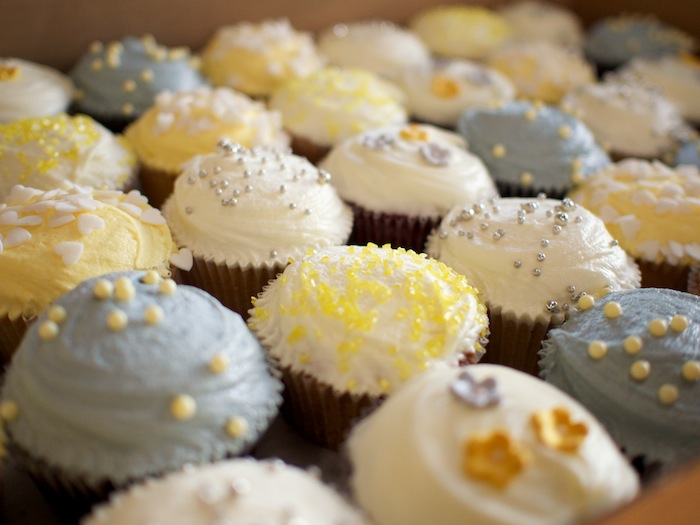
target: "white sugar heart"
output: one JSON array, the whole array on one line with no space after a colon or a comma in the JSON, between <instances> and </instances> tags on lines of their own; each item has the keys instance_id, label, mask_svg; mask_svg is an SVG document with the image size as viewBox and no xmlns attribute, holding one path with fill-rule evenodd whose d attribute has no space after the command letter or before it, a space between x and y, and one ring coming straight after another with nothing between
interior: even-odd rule
<instances>
[{"instance_id":1,"label":"white sugar heart","mask_svg":"<svg viewBox=\"0 0 700 525\"><path fill-rule=\"evenodd\" d=\"M15 185L12 189L10 194L7 199L7 203L14 205L18 204L22 204L28 201L33 197L42 193L41 191L31 188L26 187L21 185Z\"/></svg>"},{"instance_id":2,"label":"white sugar heart","mask_svg":"<svg viewBox=\"0 0 700 525\"><path fill-rule=\"evenodd\" d=\"M165 219L162 215L159 209L151 208L143 212L140 217L140 220L145 223L155 225L162 225L166 223Z\"/></svg>"},{"instance_id":3,"label":"white sugar heart","mask_svg":"<svg viewBox=\"0 0 700 525\"><path fill-rule=\"evenodd\" d=\"M189 249L183 248L176 253L173 253L170 257L170 263L174 266L180 269L187 271L191 270L193 263L193 257L192 253Z\"/></svg>"},{"instance_id":4,"label":"white sugar heart","mask_svg":"<svg viewBox=\"0 0 700 525\"><path fill-rule=\"evenodd\" d=\"M55 214L49 221L47 224L49 228L56 228L62 226L71 222L75 220L75 216L72 214Z\"/></svg>"},{"instance_id":5,"label":"white sugar heart","mask_svg":"<svg viewBox=\"0 0 700 525\"><path fill-rule=\"evenodd\" d=\"M691 244L685 245L685 250L687 254L697 260L700 260L700 244L696 243Z\"/></svg>"},{"instance_id":6,"label":"white sugar heart","mask_svg":"<svg viewBox=\"0 0 700 525\"><path fill-rule=\"evenodd\" d=\"M94 230L100 229L104 228L105 224L104 220L100 217L95 215L86 213L78 216L77 223L78 231L83 235L87 235Z\"/></svg>"},{"instance_id":7,"label":"white sugar heart","mask_svg":"<svg viewBox=\"0 0 700 525\"><path fill-rule=\"evenodd\" d=\"M32 236L30 232L22 228L14 228L8 232L7 236L3 239L4 248L7 249L13 248L22 244L30 240Z\"/></svg>"},{"instance_id":8,"label":"white sugar heart","mask_svg":"<svg viewBox=\"0 0 700 525\"><path fill-rule=\"evenodd\" d=\"M63 242L57 244L54 249L54 253L61 256L62 260L65 265L70 266L78 262L82 255L84 250L84 245L79 242Z\"/></svg>"},{"instance_id":9,"label":"white sugar heart","mask_svg":"<svg viewBox=\"0 0 700 525\"><path fill-rule=\"evenodd\" d=\"M142 208L125 202L120 202L117 206L124 211L130 215L136 217L140 217L143 212Z\"/></svg>"},{"instance_id":10,"label":"white sugar heart","mask_svg":"<svg viewBox=\"0 0 700 525\"><path fill-rule=\"evenodd\" d=\"M43 220L41 216L35 215L29 215L17 220L16 225L19 226L36 226L42 224Z\"/></svg>"},{"instance_id":11,"label":"white sugar heart","mask_svg":"<svg viewBox=\"0 0 700 525\"><path fill-rule=\"evenodd\" d=\"M123 202L137 206L144 206L148 204L148 198L136 190L131 190L127 195Z\"/></svg>"},{"instance_id":12,"label":"white sugar heart","mask_svg":"<svg viewBox=\"0 0 700 525\"><path fill-rule=\"evenodd\" d=\"M65 201L57 203L55 208L57 212L66 213L70 213L80 211L80 207L76 204Z\"/></svg>"}]
</instances>

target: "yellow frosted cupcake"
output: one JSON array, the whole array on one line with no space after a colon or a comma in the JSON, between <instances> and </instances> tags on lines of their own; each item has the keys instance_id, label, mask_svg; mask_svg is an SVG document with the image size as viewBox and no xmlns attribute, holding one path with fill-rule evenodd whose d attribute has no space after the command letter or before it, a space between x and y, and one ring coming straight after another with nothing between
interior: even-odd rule
<instances>
[{"instance_id":1,"label":"yellow frosted cupcake","mask_svg":"<svg viewBox=\"0 0 700 525\"><path fill-rule=\"evenodd\" d=\"M0 289L0 359L8 362L29 322L61 295L88 278L119 270L152 269L163 275L169 275L169 261L173 246L170 231L160 211L149 206L145 197L135 190L127 194L119 191L97 190L75 186L47 191L16 185L0 208L0 274L2 278Z\"/></svg>"}]
</instances>

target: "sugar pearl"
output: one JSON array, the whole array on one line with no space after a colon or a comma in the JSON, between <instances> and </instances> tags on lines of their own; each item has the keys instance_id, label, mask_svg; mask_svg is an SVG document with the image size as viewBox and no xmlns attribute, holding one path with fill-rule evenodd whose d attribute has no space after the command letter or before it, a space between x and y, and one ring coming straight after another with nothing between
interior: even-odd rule
<instances>
[{"instance_id":1,"label":"sugar pearl","mask_svg":"<svg viewBox=\"0 0 700 525\"><path fill-rule=\"evenodd\" d=\"M221 373L227 369L230 364L230 360L228 356L220 353L213 356L208 365L209 370L213 373L217 374Z\"/></svg>"},{"instance_id":2,"label":"sugar pearl","mask_svg":"<svg viewBox=\"0 0 700 525\"><path fill-rule=\"evenodd\" d=\"M225 429L227 434L231 437L236 438L240 438L248 432L249 426L248 422L244 418L240 417L233 417L227 421Z\"/></svg>"},{"instance_id":3,"label":"sugar pearl","mask_svg":"<svg viewBox=\"0 0 700 525\"><path fill-rule=\"evenodd\" d=\"M114 285L109 280L101 279L96 282L93 288L93 295L97 298L102 300L107 299L111 297L114 289Z\"/></svg>"},{"instance_id":4,"label":"sugar pearl","mask_svg":"<svg viewBox=\"0 0 700 525\"><path fill-rule=\"evenodd\" d=\"M683 315L675 315L671 320L670 325L671 329L676 332L682 332L687 329L689 325L688 318Z\"/></svg>"},{"instance_id":5,"label":"sugar pearl","mask_svg":"<svg viewBox=\"0 0 700 525\"><path fill-rule=\"evenodd\" d=\"M115 296L118 301L129 301L134 298L135 292L134 286L131 280L127 277L121 277L116 280L114 284L114 288Z\"/></svg>"},{"instance_id":6,"label":"sugar pearl","mask_svg":"<svg viewBox=\"0 0 700 525\"><path fill-rule=\"evenodd\" d=\"M50 320L46 320L40 324L38 331L39 331L39 335L42 340L47 341L53 339L58 335L59 331L58 325L54 321Z\"/></svg>"},{"instance_id":7,"label":"sugar pearl","mask_svg":"<svg viewBox=\"0 0 700 525\"><path fill-rule=\"evenodd\" d=\"M657 395L659 402L665 405L670 405L676 402L679 396L678 388L673 385L669 384L664 384L657 390Z\"/></svg>"},{"instance_id":8,"label":"sugar pearl","mask_svg":"<svg viewBox=\"0 0 700 525\"><path fill-rule=\"evenodd\" d=\"M656 337L660 337L664 336L667 332L668 328L668 324L664 319L656 318L651 321L648 326L649 330L652 335Z\"/></svg>"},{"instance_id":9,"label":"sugar pearl","mask_svg":"<svg viewBox=\"0 0 700 525\"><path fill-rule=\"evenodd\" d=\"M159 289L159 292L164 295L174 295L177 288L177 285L174 280L170 279L166 279L161 282Z\"/></svg>"},{"instance_id":10,"label":"sugar pearl","mask_svg":"<svg viewBox=\"0 0 700 525\"><path fill-rule=\"evenodd\" d=\"M48 316L50 320L60 325L67 317L67 313L64 307L59 305L55 305L50 308L48 312Z\"/></svg>"},{"instance_id":11,"label":"sugar pearl","mask_svg":"<svg viewBox=\"0 0 700 525\"><path fill-rule=\"evenodd\" d=\"M174 397L170 405L170 412L173 417L181 421L190 419L196 414L196 401L190 396L185 394L181 394Z\"/></svg>"},{"instance_id":12,"label":"sugar pearl","mask_svg":"<svg viewBox=\"0 0 700 525\"><path fill-rule=\"evenodd\" d=\"M597 360L602 359L607 353L607 345L602 341L594 341L589 344L588 349L588 353L591 358Z\"/></svg>"},{"instance_id":13,"label":"sugar pearl","mask_svg":"<svg viewBox=\"0 0 700 525\"><path fill-rule=\"evenodd\" d=\"M630 368L630 374L632 378L638 381L643 381L648 377L650 373L651 367L649 362L645 360L638 360L633 363Z\"/></svg>"},{"instance_id":14,"label":"sugar pearl","mask_svg":"<svg viewBox=\"0 0 700 525\"><path fill-rule=\"evenodd\" d=\"M160 275L154 270L150 270L144 275L143 281L145 284L154 285L152 284L157 284L160 280Z\"/></svg>"},{"instance_id":15,"label":"sugar pearl","mask_svg":"<svg viewBox=\"0 0 700 525\"><path fill-rule=\"evenodd\" d=\"M685 380L693 382L700 380L700 361L692 360L686 362L683 366L681 370L681 375Z\"/></svg>"},{"instance_id":16,"label":"sugar pearl","mask_svg":"<svg viewBox=\"0 0 700 525\"><path fill-rule=\"evenodd\" d=\"M622 314L622 309L620 303L616 302L608 302L604 307L604 313L607 318L613 319L618 317Z\"/></svg>"},{"instance_id":17,"label":"sugar pearl","mask_svg":"<svg viewBox=\"0 0 700 525\"><path fill-rule=\"evenodd\" d=\"M109 313L107 317L107 327L113 331L121 331L127 326L128 322L128 318L125 312L121 310L117 309Z\"/></svg>"},{"instance_id":18,"label":"sugar pearl","mask_svg":"<svg viewBox=\"0 0 700 525\"><path fill-rule=\"evenodd\" d=\"M593 296L589 295L584 295L579 298L578 302L578 306L581 310L585 310L584 311L589 309L595 304L595 300Z\"/></svg>"},{"instance_id":19,"label":"sugar pearl","mask_svg":"<svg viewBox=\"0 0 700 525\"><path fill-rule=\"evenodd\" d=\"M625 338L624 343L623 341L623 346L626 352L631 355L636 354L642 349L643 345L643 341L640 336L633 335Z\"/></svg>"},{"instance_id":20,"label":"sugar pearl","mask_svg":"<svg viewBox=\"0 0 700 525\"><path fill-rule=\"evenodd\" d=\"M19 415L20 412L18 404L16 402L9 400L5 400L0 403L0 419L7 422L15 420Z\"/></svg>"},{"instance_id":21,"label":"sugar pearl","mask_svg":"<svg viewBox=\"0 0 700 525\"><path fill-rule=\"evenodd\" d=\"M163 310L160 306L156 305L152 305L147 307L144 313L144 319L146 323L152 325L159 324L162 320L164 316Z\"/></svg>"}]
</instances>

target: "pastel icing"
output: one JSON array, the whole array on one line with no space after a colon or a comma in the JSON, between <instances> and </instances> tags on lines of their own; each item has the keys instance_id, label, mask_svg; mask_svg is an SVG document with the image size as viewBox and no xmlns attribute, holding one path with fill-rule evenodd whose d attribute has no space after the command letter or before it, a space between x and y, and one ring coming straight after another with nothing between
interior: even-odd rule
<instances>
[{"instance_id":1,"label":"pastel icing","mask_svg":"<svg viewBox=\"0 0 700 525\"><path fill-rule=\"evenodd\" d=\"M302 78L290 80L272 94L268 107L281 113L284 126L291 134L306 139L323 146L330 146L353 135L379 126L406 122L407 116L403 103L403 95L398 88L369 71L355 68L341 68L327 67Z\"/></svg>"},{"instance_id":2,"label":"pastel icing","mask_svg":"<svg viewBox=\"0 0 700 525\"><path fill-rule=\"evenodd\" d=\"M435 60L427 66L405 70L394 80L405 93L407 98L406 104L409 111L415 118L447 127L455 127L460 116L466 109L489 106L512 101L515 96L515 88L510 80L498 71L473 61L461 59Z\"/></svg>"},{"instance_id":3,"label":"pastel icing","mask_svg":"<svg viewBox=\"0 0 700 525\"><path fill-rule=\"evenodd\" d=\"M657 91L638 83L630 83L622 82L611 77L604 82L583 85L572 91L563 99L562 104L575 112L590 129L598 142L612 152L621 156L651 158L659 157L665 152L671 149L683 135L687 134L687 129L677 109L670 100Z\"/></svg>"},{"instance_id":4,"label":"pastel icing","mask_svg":"<svg viewBox=\"0 0 700 525\"><path fill-rule=\"evenodd\" d=\"M198 72L198 63L186 47L169 48L157 43L152 35L145 35L141 37L127 36L119 40L107 42L93 42L86 53L82 55L71 71L70 75L78 90L76 98L79 109L97 117L115 117L133 119L140 115L153 104L157 94L163 91L188 91L207 84Z\"/></svg>"},{"instance_id":5,"label":"pastel icing","mask_svg":"<svg viewBox=\"0 0 700 525\"><path fill-rule=\"evenodd\" d=\"M66 188L44 191L17 185L0 207L0 273L3 277L3 284L0 290L0 312L14 319L21 315L28 318L37 315L59 296L68 291L82 281L91 277L119 270L152 269L163 275L169 274L169 259L173 246L169 229L159 211L149 206L145 197L134 189L127 194L114 190L99 190L67 184Z\"/></svg>"},{"instance_id":6,"label":"pastel icing","mask_svg":"<svg viewBox=\"0 0 700 525\"><path fill-rule=\"evenodd\" d=\"M55 302L65 310L65 319L57 324L57 333L51 338L42 337L41 326L48 322L49 312L42 314L30 328L7 371L2 391L3 402L16 402L19 414L5 425L11 440L32 454L63 470L68 475L78 475L92 485L108 479L118 487L141 477L173 471L188 463L199 464L246 452L275 415L280 401L281 383L270 375L262 349L239 316L226 308L208 294L194 287L178 286L166 294L159 279L147 278L145 272L125 272L89 279ZM116 311L122 311L128 323L120 331L109 326L108 318ZM212 359L224 354L232 365L214 372L208 367ZM227 423L234 417L246 421L243 433L227 433ZM114 293L104 298L96 295L95 287L106 280L115 287ZM163 311L160 321L154 324L146 321L146 312L155 305ZM131 288L130 297L118 297L119 286Z\"/></svg>"},{"instance_id":7,"label":"pastel icing","mask_svg":"<svg viewBox=\"0 0 700 525\"><path fill-rule=\"evenodd\" d=\"M532 0L517 0L502 6L498 11L510 25L513 40L524 42L546 42L571 48L579 48L583 42L583 28L580 20L575 13L563 6L546 1Z\"/></svg>"},{"instance_id":8,"label":"pastel icing","mask_svg":"<svg viewBox=\"0 0 700 525\"><path fill-rule=\"evenodd\" d=\"M665 261L671 264L690 265L700 262L700 240L698 236L700 225L700 173L695 166L683 166L673 169L657 161L649 162L636 159L626 159L600 172L570 193L570 197L600 216L609 231L619 242L621 247L635 258L658 263Z\"/></svg>"},{"instance_id":9,"label":"pastel icing","mask_svg":"<svg viewBox=\"0 0 700 525\"><path fill-rule=\"evenodd\" d=\"M122 189L132 180L136 167L136 157L129 143L121 135L116 135L88 116L82 115L70 116L63 113L58 115L23 119L0 125L0 175L3 181L0 185L0 201L5 199L16 184L44 190L59 188L66 182L102 189Z\"/></svg>"},{"instance_id":10,"label":"pastel icing","mask_svg":"<svg viewBox=\"0 0 700 525\"><path fill-rule=\"evenodd\" d=\"M434 369L413 378L372 413L354 427L347 442L348 455L352 466L350 485L355 498L377 525L438 523L448 525L475 523L490 525L520 523L556 524L585 522L631 500L638 493L639 483L636 475L605 430L586 409L566 394L534 377L504 366L479 364L465 369ZM475 401L488 395L489 403L482 404Z\"/></svg>"},{"instance_id":11,"label":"pastel icing","mask_svg":"<svg viewBox=\"0 0 700 525\"><path fill-rule=\"evenodd\" d=\"M368 20L360 22L337 24L321 32L318 38L318 49L328 60L330 64L346 68L362 68L393 79L405 69L428 66L431 61L430 52L420 38L410 31L385 20Z\"/></svg>"},{"instance_id":12,"label":"pastel icing","mask_svg":"<svg viewBox=\"0 0 700 525\"><path fill-rule=\"evenodd\" d=\"M262 103L254 101L245 95L225 88L201 88L173 93L165 92L158 95L154 105L125 130L125 136L132 144L141 162L148 166L169 172L176 176L182 164L193 156L209 153L223 139L239 143L246 147L262 145L283 148L289 146L289 138L282 128L281 115L275 111L269 111Z\"/></svg>"},{"instance_id":13,"label":"pastel icing","mask_svg":"<svg viewBox=\"0 0 700 525\"><path fill-rule=\"evenodd\" d=\"M290 79L306 76L318 70L324 65L325 59L317 51L311 33L295 30L286 18L262 21L258 23L244 22L219 28L202 51L202 71L216 86L228 86L252 96L266 96Z\"/></svg>"},{"instance_id":14,"label":"pastel icing","mask_svg":"<svg viewBox=\"0 0 700 525\"><path fill-rule=\"evenodd\" d=\"M269 148L256 148L250 149L223 142L215 153L195 157L187 164L176 181L173 194L163 207L163 212L178 244L188 247L195 255L219 262L244 266L277 263L285 264L290 257L301 257L308 249L346 243L352 226L352 213L338 196L328 173L319 170L304 158Z\"/></svg>"},{"instance_id":15,"label":"pastel icing","mask_svg":"<svg viewBox=\"0 0 700 525\"><path fill-rule=\"evenodd\" d=\"M332 174L332 182L343 199L373 211L429 217L440 217L459 203L488 198L497 194L495 186L481 160L467 151L460 136L429 125L412 124L387 126L364 132L337 144L319 165Z\"/></svg>"},{"instance_id":16,"label":"pastel icing","mask_svg":"<svg viewBox=\"0 0 700 525\"><path fill-rule=\"evenodd\" d=\"M411 377L430 368L457 364L464 359L473 363L481 357L488 333L488 320L485 307L474 289L465 278L443 264L410 251L369 244L363 247L353 246L331 247L311 253L289 265L258 297L248 322L270 354L281 366L297 373L306 373L340 393L348 392L379 397L391 392Z\"/></svg>"},{"instance_id":17,"label":"pastel icing","mask_svg":"<svg viewBox=\"0 0 700 525\"><path fill-rule=\"evenodd\" d=\"M515 86L520 97L533 100L540 100L546 103L556 104L572 89L595 81L594 70L578 52L547 42L525 42L511 45L495 51L488 59L488 64L508 77Z\"/></svg>"},{"instance_id":18,"label":"pastel icing","mask_svg":"<svg viewBox=\"0 0 700 525\"><path fill-rule=\"evenodd\" d=\"M480 292L487 305L501 307L504 312L513 311L517 317L532 319L564 314L574 306L582 295L601 296L612 290L637 288L640 284L639 269L608 232L603 221L586 209L570 200L503 198L470 206L459 206L450 211L428 240L426 247L429 254L467 277Z\"/></svg>"},{"instance_id":19,"label":"pastel icing","mask_svg":"<svg viewBox=\"0 0 700 525\"><path fill-rule=\"evenodd\" d=\"M609 164L610 160L606 153L597 145L591 132L579 119L554 107L526 102L513 102L497 108L479 108L466 111L459 120L458 128L467 141L470 151L481 158L495 181L529 189L533 194L537 188L554 193L560 193Z\"/></svg>"},{"instance_id":20,"label":"pastel icing","mask_svg":"<svg viewBox=\"0 0 700 525\"><path fill-rule=\"evenodd\" d=\"M50 67L17 58L0 58L0 122L9 122L25 118L38 117L62 113L68 109L74 94L74 87L68 76Z\"/></svg>"},{"instance_id":21,"label":"pastel icing","mask_svg":"<svg viewBox=\"0 0 700 525\"><path fill-rule=\"evenodd\" d=\"M668 289L643 288L636 290L608 294L588 310L572 312L570 319L559 328L550 332L541 351L542 378L568 393L585 405L601 422L629 457L643 456L648 466L658 462L665 473L683 465L700 454L700 386L697 373L700 369L700 297ZM587 349L593 340L603 342L607 348L606 356L592 360ZM608 306L615 303L619 304L620 315L612 318L606 314ZM654 333L655 322L664 324L665 330Z\"/></svg>"},{"instance_id":22,"label":"pastel icing","mask_svg":"<svg viewBox=\"0 0 700 525\"><path fill-rule=\"evenodd\" d=\"M471 5L438 5L425 8L414 15L409 22L409 28L419 36L433 53L449 57L475 59L483 59L491 52L506 42L511 33L509 25L503 17L496 12L486 7Z\"/></svg>"},{"instance_id":23,"label":"pastel icing","mask_svg":"<svg viewBox=\"0 0 700 525\"><path fill-rule=\"evenodd\" d=\"M691 36L677 29L651 17L645 16L624 14L601 19L593 24L587 32L584 45L585 54L594 62L612 68L620 65L638 56L655 56L672 55L682 52L691 52L697 45Z\"/></svg>"},{"instance_id":24,"label":"pastel icing","mask_svg":"<svg viewBox=\"0 0 700 525\"><path fill-rule=\"evenodd\" d=\"M159 480L149 480L142 484L134 486L94 509L89 517L83 521L84 525L113 525L127 523L156 523L175 522L185 525L197 525L210 522L212 515L232 523L245 522L301 524L328 523L348 525L364 525L369 523L363 514L331 488L308 472L277 460L256 461L250 458L227 460L171 474Z\"/></svg>"},{"instance_id":25,"label":"pastel icing","mask_svg":"<svg viewBox=\"0 0 700 525\"><path fill-rule=\"evenodd\" d=\"M672 162L674 166L687 165L694 165L700 169L700 139L695 139L684 143L680 146L673 157Z\"/></svg>"}]
</instances>

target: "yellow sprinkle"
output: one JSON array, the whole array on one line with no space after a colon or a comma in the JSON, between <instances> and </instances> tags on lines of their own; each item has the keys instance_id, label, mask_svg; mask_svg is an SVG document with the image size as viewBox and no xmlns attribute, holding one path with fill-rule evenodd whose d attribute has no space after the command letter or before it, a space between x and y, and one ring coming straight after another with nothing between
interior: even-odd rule
<instances>
[{"instance_id":1,"label":"yellow sprinkle","mask_svg":"<svg viewBox=\"0 0 700 525\"><path fill-rule=\"evenodd\" d=\"M378 383L380 388L383 393L387 393L391 392L392 388L390 381L385 378L381 378Z\"/></svg>"},{"instance_id":2,"label":"yellow sprinkle","mask_svg":"<svg viewBox=\"0 0 700 525\"><path fill-rule=\"evenodd\" d=\"M658 390L657 395L659 402L665 405L670 405L676 402L679 396L678 388L673 385L669 384L663 384Z\"/></svg>"},{"instance_id":3,"label":"yellow sprinkle","mask_svg":"<svg viewBox=\"0 0 700 525\"><path fill-rule=\"evenodd\" d=\"M578 306L581 310L585 311L589 309L595 304L595 300L593 296L591 295L584 295L579 298L578 302Z\"/></svg>"},{"instance_id":4,"label":"yellow sprinkle","mask_svg":"<svg viewBox=\"0 0 700 525\"><path fill-rule=\"evenodd\" d=\"M411 124L406 127L402 128L400 132L400 136L405 139L414 140L426 141L428 139L428 135L427 131L417 124Z\"/></svg>"},{"instance_id":5,"label":"yellow sprinkle","mask_svg":"<svg viewBox=\"0 0 700 525\"><path fill-rule=\"evenodd\" d=\"M113 331L120 331L124 329L128 324L128 318L125 312L121 310L117 309L110 312L107 317L107 326Z\"/></svg>"},{"instance_id":6,"label":"yellow sprinkle","mask_svg":"<svg viewBox=\"0 0 700 525\"><path fill-rule=\"evenodd\" d=\"M58 335L59 331L58 325L54 321L50 320L45 320L39 327L39 335L42 340L46 341L54 339Z\"/></svg>"},{"instance_id":7,"label":"yellow sprinkle","mask_svg":"<svg viewBox=\"0 0 700 525\"><path fill-rule=\"evenodd\" d=\"M607 353L607 346L605 342L601 341L594 341L589 344L588 349L588 353L591 358L595 360L602 359Z\"/></svg>"},{"instance_id":8,"label":"yellow sprinkle","mask_svg":"<svg viewBox=\"0 0 700 525\"><path fill-rule=\"evenodd\" d=\"M607 318L613 319L618 317L622 314L622 309L620 303L614 301L607 303L604 307L604 313Z\"/></svg>"},{"instance_id":9,"label":"yellow sprinkle","mask_svg":"<svg viewBox=\"0 0 700 525\"><path fill-rule=\"evenodd\" d=\"M576 172L580 171L583 167L583 163L582 159L577 157L578 158L573 159L571 165L572 169Z\"/></svg>"},{"instance_id":10,"label":"yellow sprinkle","mask_svg":"<svg viewBox=\"0 0 700 525\"><path fill-rule=\"evenodd\" d=\"M147 271L143 278L143 282L150 285L157 284L160 280L160 275L154 270L150 270L148 271Z\"/></svg>"},{"instance_id":11,"label":"yellow sprinkle","mask_svg":"<svg viewBox=\"0 0 700 525\"><path fill-rule=\"evenodd\" d=\"M145 69L140 72L139 77L141 80L148 83L152 82L154 75L153 71L149 69Z\"/></svg>"},{"instance_id":12,"label":"yellow sprinkle","mask_svg":"<svg viewBox=\"0 0 700 525\"><path fill-rule=\"evenodd\" d=\"M192 397L186 394L180 394L173 398L170 404L170 412L173 417L178 420L187 420L192 418L196 412L196 402Z\"/></svg>"},{"instance_id":13,"label":"yellow sprinkle","mask_svg":"<svg viewBox=\"0 0 700 525\"><path fill-rule=\"evenodd\" d=\"M670 325L671 329L676 332L682 332L689 327L689 323L688 318L683 315L675 315L671 320Z\"/></svg>"},{"instance_id":14,"label":"yellow sprinkle","mask_svg":"<svg viewBox=\"0 0 700 525\"><path fill-rule=\"evenodd\" d=\"M225 430L228 435L233 438L239 438L243 436L248 432L249 426L248 422L244 418L240 417L232 417L226 422Z\"/></svg>"},{"instance_id":15,"label":"yellow sprinkle","mask_svg":"<svg viewBox=\"0 0 700 525\"><path fill-rule=\"evenodd\" d=\"M648 326L649 330L652 335L656 337L660 337L664 336L667 332L668 328L668 324L664 319L656 318L651 321Z\"/></svg>"},{"instance_id":16,"label":"yellow sprinkle","mask_svg":"<svg viewBox=\"0 0 700 525\"><path fill-rule=\"evenodd\" d=\"M133 284L131 280L127 277L120 277L115 281L114 286L114 292L115 298L119 301L129 301L134 298L135 293L135 289Z\"/></svg>"},{"instance_id":17,"label":"yellow sprinkle","mask_svg":"<svg viewBox=\"0 0 700 525\"><path fill-rule=\"evenodd\" d=\"M633 363L630 368L630 373L631 377L637 381L643 381L648 377L650 373L651 367L649 362L645 360L638 360Z\"/></svg>"},{"instance_id":18,"label":"yellow sprinkle","mask_svg":"<svg viewBox=\"0 0 700 525\"><path fill-rule=\"evenodd\" d=\"M94 297L98 298L103 300L111 297L114 289L113 283L107 280L101 279L95 283L93 289L93 293Z\"/></svg>"},{"instance_id":19,"label":"yellow sprinkle","mask_svg":"<svg viewBox=\"0 0 700 525\"><path fill-rule=\"evenodd\" d=\"M459 86L455 81L447 77L441 75L437 75L433 77L431 84L431 90L433 94L439 98L446 99L450 99L456 97L459 93Z\"/></svg>"},{"instance_id":20,"label":"yellow sprinkle","mask_svg":"<svg viewBox=\"0 0 700 525\"><path fill-rule=\"evenodd\" d=\"M569 137L571 133L571 129L568 125L563 125L559 128L558 133L561 138L567 138Z\"/></svg>"},{"instance_id":21,"label":"yellow sprinkle","mask_svg":"<svg viewBox=\"0 0 700 525\"><path fill-rule=\"evenodd\" d=\"M19 416L20 410L18 404L14 401L7 400L0 403L0 417L3 421L7 422L15 420Z\"/></svg>"},{"instance_id":22,"label":"yellow sprinkle","mask_svg":"<svg viewBox=\"0 0 700 525\"><path fill-rule=\"evenodd\" d=\"M137 86L135 81L131 79L129 79L123 82L123 90L128 93L134 92L136 90Z\"/></svg>"},{"instance_id":23,"label":"yellow sprinkle","mask_svg":"<svg viewBox=\"0 0 700 525\"><path fill-rule=\"evenodd\" d=\"M93 41L89 46L89 52L93 54L100 53L103 49L103 43L99 41Z\"/></svg>"},{"instance_id":24,"label":"yellow sprinkle","mask_svg":"<svg viewBox=\"0 0 700 525\"><path fill-rule=\"evenodd\" d=\"M527 121L534 121L537 117L537 111L535 108L531 108L526 111L524 115Z\"/></svg>"},{"instance_id":25,"label":"yellow sprinkle","mask_svg":"<svg viewBox=\"0 0 700 525\"><path fill-rule=\"evenodd\" d=\"M584 176L581 172L574 172L571 177L571 179L572 183L577 185L582 183L583 182L585 177Z\"/></svg>"},{"instance_id":26,"label":"yellow sprinkle","mask_svg":"<svg viewBox=\"0 0 700 525\"><path fill-rule=\"evenodd\" d=\"M67 316L67 313L64 307L59 305L55 305L50 308L48 312L48 316L50 320L58 324L60 324L64 322Z\"/></svg>"},{"instance_id":27,"label":"yellow sprinkle","mask_svg":"<svg viewBox=\"0 0 700 525\"><path fill-rule=\"evenodd\" d=\"M527 171L521 173L519 178L520 182L523 186L530 186L534 183L534 178L533 174Z\"/></svg>"},{"instance_id":28,"label":"yellow sprinkle","mask_svg":"<svg viewBox=\"0 0 700 525\"><path fill-rule=\"evenodd\" d=\"M159 288L159 292L164 295L174 295L176 291L177 285L174 280L170 279L164 279L160 284Z\"/></svg>"},{"instance_id":29,"label":"yellow sprinkle","mask_svg":"<svg viewBox=\"0 0 700 525\"><path fill-rule=\"evenodd\" d=\"M308 364L311 360L310 356L307 352L303 352L299 354L298 359L299 363L303 365L304 365Z\"/></svg>"},{"instance_id":30,"label":"yellow sprinkle","mask_svg":"<svg viewBox=\"0 0 700 525\"><path fill-rule=\"evenodd\" d=\"M640 352L643 346L643 341L640 336L633 335L625 338L623 345L626 352L631 355L638 354L636 353Z\"/></svg>"},{"instance_id":31,"label":"yellow sprinkle","mask_svg":"<svg viewBox=\"0 0 700 525\"><path fill-rule=\"evenodd\" d=\"M292 345L297 343L305 338L307 334L306 328L300 325L296 325L290 332L287 336L286 340L288 344Z\"/></svg>"},{"instance_id":32,"label":"yellow sprinkle","mask_svg":"<svg viewBox=\"0 0 700 525\"><path fill-rule=\"evenodd\" d=\"M135 110L134 105L130 103L125 103L122 107L122 113L127 116L129 116L133 114Z\"/></svg>"},{"instance_id":33,"label":"yellow sprinkle","mask_svg":"<svg viewBox=\"0 0 700 525\"><path fill-rule=\"evenodd\" d=\"M162 320L164 316L163 310L160 306L156 305L152 305L147 307L144 313L144 319L146 323L152 325L159 324Z\"/></svg>"},{"instance_id":34,"label":"yellow sprinkle","mask_svg":"<svg viewBox=\"0 0 700 525\"><path fill-rule=\"evenodd\" d=\"M230 359L227 355L222 353L218 353L212 357L208 364L208 367L211 372L215 374L219 374L225 371L229 367L230 363Z\"/></svg>"},{"instance_id":35,"label":"yellow sprinkle","mask_svg":"<svg viewBox=\"0 0 700 525\"><path fill-rule=\"evenodd\" d=\"M349 379L346 384L346 389L350 392L352 392L356 390L357 386L357 381L354 379Z\"/></svg>"},{"instance_id":36,"label":"yellow sprinkle","mask_svg":"<svg viewBox=\"0 0 700 525\"><path fill-rule=\"evenodd\" d=\"M693 382L700 380L700 361L695 360L691 360L686 362L683 366L681 370L681 375L685 380Z\"/></svg>"},{"instance_id":37,"label":"yellow sprinkle","mask_svg":"<svg viewBox=\"0 0 700 525\"><path fill-rule=\"evenodd\" d=\"M102 69L103 67L103 62L101 59L97 58L93 60L92 60L90 64L90 69L94 71L98 71Z\"/></svg>"},{"instance_id":38,"label":"yellow sprinkle","mask_svg":"<svg viewBox=\"0 0 700 525\"><path fill-rule=\"evenodd\" d=\"M505 156L506 154L506 149L504 145L502 144L497 144L492 147L492 155L497 158L501 158Z\"/></svg>"}]
</instances>

